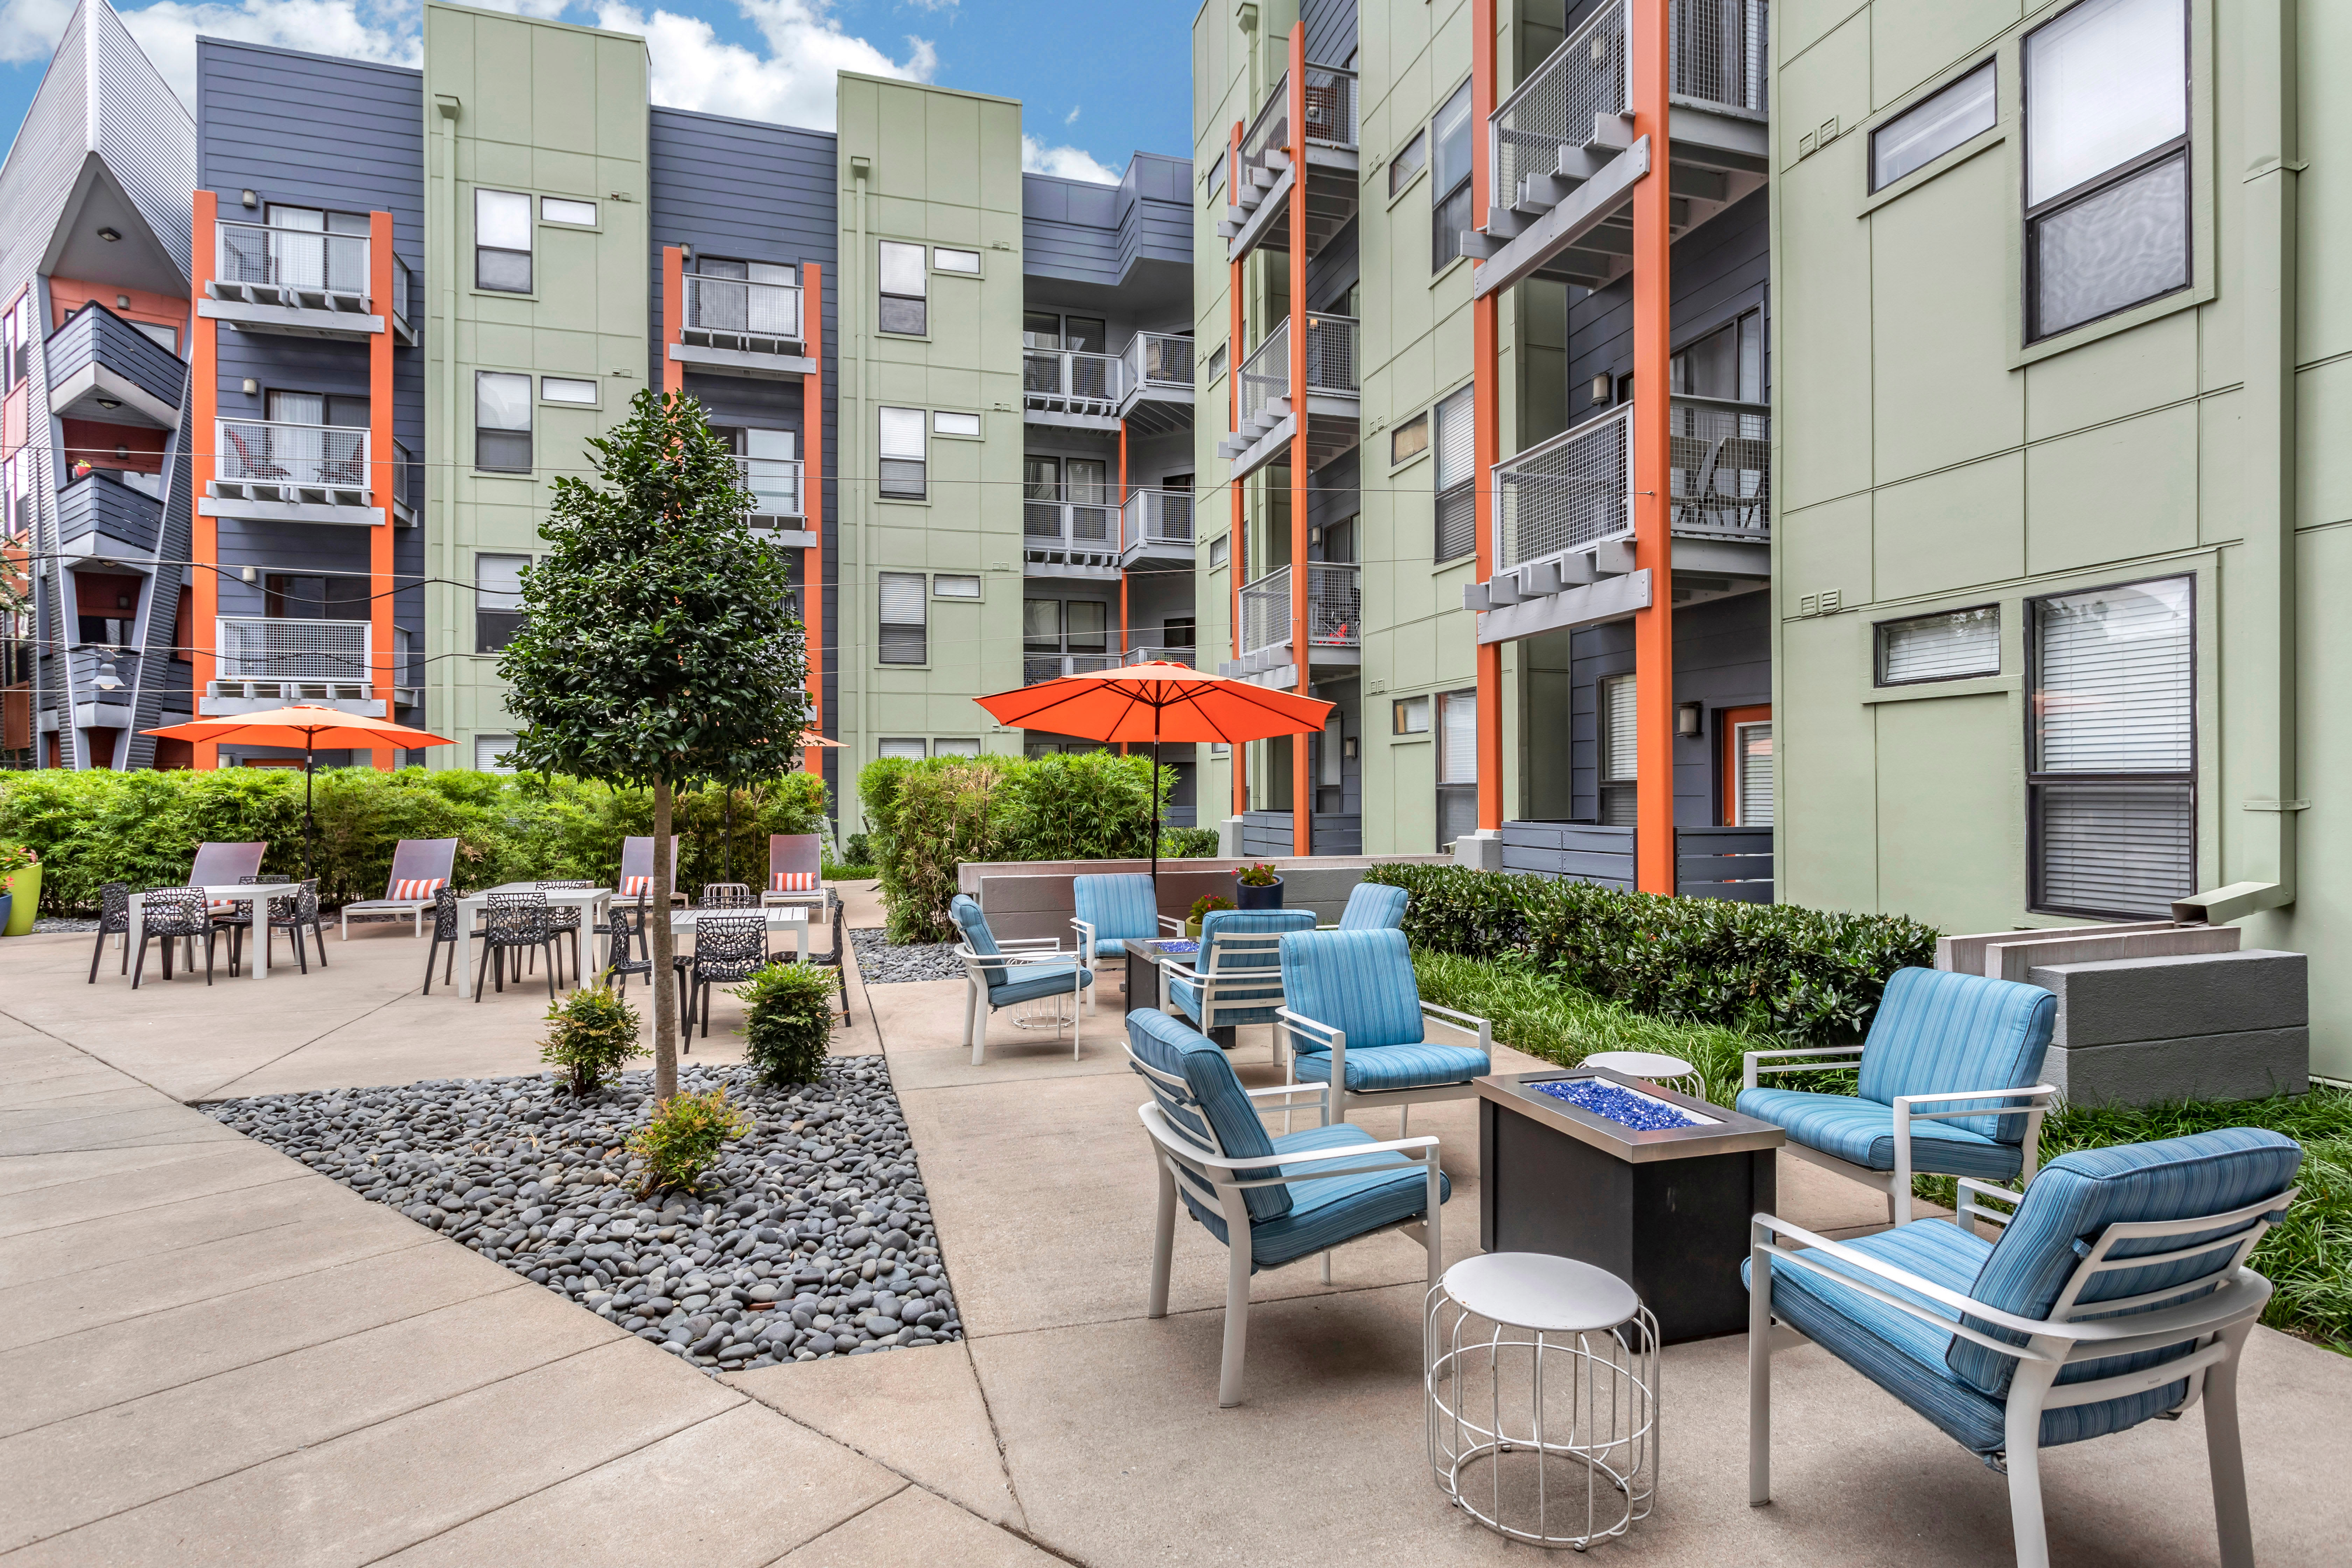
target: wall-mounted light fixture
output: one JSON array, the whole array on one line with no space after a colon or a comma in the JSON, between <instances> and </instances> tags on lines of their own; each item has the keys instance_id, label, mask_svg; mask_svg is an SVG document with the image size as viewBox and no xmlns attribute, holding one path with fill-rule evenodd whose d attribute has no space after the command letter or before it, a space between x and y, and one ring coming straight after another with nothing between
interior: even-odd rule
<instances>
[{"instance_id":1,"label":"wall-mounted light fixture","mask_svg":"<svg viewBox=\"0 0 2352 1568\"><path fill-rule=\"evenodd\" d=\"M130 451L126 444L119 443L114 450L114 456L119 459L127 459L130 455Z\"/></svg>"},{"instance_id":2,"label":"wall-mounted light fixture","mask_svg":"<svg viewBox=\"0 0 2352 1568\"><path fill-rule=\"evenodd\" d=\"M1612 387L1612 377L1606 373L1597 373L1592 376L1590 385L1590 397L1592 402L1598 404L1606 403L1611 400Z\"/></svg>"},{"instance_id":3,"label":"wall-mounted light fixture","mask_svg":"<svg viewBox=\"0 0 2352 1568\"><path fill-rule=\"evenodd\" d=\"M100 408L111 411L118 408L121 405L120 400L107 397L100 397L95 400Z\"/></svg>"},{"instance_id":4,"label":"wall-mounted light fixture","mask_svg":"<svg viewBox=\"0 0 2352 1568\"><path fill-rule=\"evenodd\" d=\"M127 310L131 308L131 300L127 294L118 293L117 298L117 309Z\"/></svg>"},{"instance_id":5,"label":"wall-mounted light fixture","mask_svg":"<svg viewBox=\"0 0 2352 1568\"><path fill-rule=\"evenodd\" d=\"M250 377L242 379L241 389L246 396L255 396L259 395L260 387L257 379Z\"/></svg>"},{"instance_id":6,"label":"wall-mounted light fixture","mask_svg":"<svg viewBox=\"0 0 2352 1568\"><path fill-rule=\"evenodd\" d=\"M93 685L99 690L110 692L121 689L123 685L115 666L110 660L99 665L93 679Z\"/></svg>"},{"instance_id":7,"label":"wall-mounted light fixture","mask_svg":"<svg viewBox=\"0 0 2352 1568\"><path fill-rule=\"evenodd\" d=\"M1357 760L1359 753L1359 742L1358 737L1350 735L1343 738L1342 746L1342 754L1344 759L1350 761Z\"/></svg>"},{"instance_id":8,"label":"wall-mounted light fixture","mask_svg":"<svg viewBox=\"0 0 2352 1568\"><path fill-rule=\"evenodd\" d=\"M102 226L97 232L99 237L103 240L110 243L118 241L121 238L120 231L110 226Z\"/></svg>"},{"instance_id":9,"label":"wall-mounted light fixture","mask_svg":"<svg viewBox=\"0 0 2352 1568\"><path fill-rule=\"evenodd\" d=\"M247 584L257 584L258 580L257 567L247 565L240 568L239 574L241 580Z\"/></svg>"},{"instance_id":10,"label":"wall-mounted light fixture","mask_svg":"<svg viewBox=\"0 0 2352 1568\"><path fill-rule=\"evenodd\" d=\"M1676 734L1682 738L1696 738L1703 734L1704 709L1700 702L1683 702L1676 706Z\"/></svg>"},{"instance_id":11,"label":"wall-mounted light fixture","mask_svg":"<svg viewBox=\"0 0 2352 1568\"><path fill-rule=\"evenodd\" d=\"M241 190L240 196L241 204L245 208L251 209L257 208L259 204L257 191L248 188Z\"/></svg>"}]
</instances>

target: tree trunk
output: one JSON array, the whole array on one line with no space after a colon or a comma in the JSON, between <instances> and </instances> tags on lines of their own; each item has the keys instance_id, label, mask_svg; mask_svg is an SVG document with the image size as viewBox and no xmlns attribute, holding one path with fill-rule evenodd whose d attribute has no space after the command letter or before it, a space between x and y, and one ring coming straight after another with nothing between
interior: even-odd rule
<instances>
[{"instance_id":1,"label":"tree trunk","mask_svg":"<svg viewBox=\"0 0 2352 1568\"><path fill-rule=\"evenodd\" d=\"M672 792L667 779L656 779L653 784L653 890L647 905L650 924L654 1021L655 1092L657 1104L667 1102L677 1093L677 981L673 963L676 943L670 916L673 868L671 861Z\"/></svg>"}]
</instances>

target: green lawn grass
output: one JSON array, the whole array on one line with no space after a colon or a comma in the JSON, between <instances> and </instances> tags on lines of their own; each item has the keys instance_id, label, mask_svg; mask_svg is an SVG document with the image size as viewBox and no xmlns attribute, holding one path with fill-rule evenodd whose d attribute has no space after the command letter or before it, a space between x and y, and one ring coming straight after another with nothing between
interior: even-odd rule
<instances>
[{"instance_id":1,"label":"green lawn grass","mask_svg":"<svg viewBox=\"0 0 2352 1568\"><path fill-rule=\"evenodd\" d=\"M2040 1147L2043 1163L2071 1150L2153 1141L2227 1127L2260 1127L2280 1131L2304 1145L2300 1197L2283 1223L2270 1230L2250 1261L2277 1287L2264 1322L2352 1356L2352 1091L2316 1084L2305 1094L2262 1100L2183 1102L2133 1109L2062 1106L2044 1121ZM1475 960L1445 953L1417 952L1413 962L1424 999L1493 1020L1496 1041L1548 1061L1571 1067L1597 1050L1647 1050L1674 1055L1701 1068L1711 1102L1729 1106L1740 1087L1742 1052L1780 1047L1780 1040L1712 1026L1683 1026L1651 1017L1562 985L1525 962ZM1788 1075L1777 1081L1785 1086L1851 1093L1852 1075ZM1949 1178L1921 1177L1915 1187L1920 1198L1949 1205L1955 1194Z\"/></svg>"}]
</instances>

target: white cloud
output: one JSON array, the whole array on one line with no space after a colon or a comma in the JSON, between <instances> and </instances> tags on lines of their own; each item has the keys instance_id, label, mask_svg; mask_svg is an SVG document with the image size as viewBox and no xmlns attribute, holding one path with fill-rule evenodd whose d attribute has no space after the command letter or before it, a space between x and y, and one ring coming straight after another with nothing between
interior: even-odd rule
<instances>
[{"instance_id":1,"label":"white cloud","mask_svg":"<svg viewBox=\"0 0 2352 1568\"><path fill-rule=\"evenodd\" d=\"M410 8L353 0L240 0L236 3L183 4L178 0L162 0L157 4L121 13L121 19L162 76L193 109L194 101L195 37L204 34L341 57L413 66L419 62L420 46Z\"/></svg>"},{"instance_id":2,"label":"white cloud","mask_svg":"<svg viewBox=\"0 0 2352 1568\"><path fill-rule=\"evenodd\" d=\"M1106 166L1083 149L1066 145L1048 145L1024 133L1021 141L1024 171L1103 184L1118 184L1121 173Z\"/></svg>"},{"instance_id":3,"label":"white cloud","mask_svg":"<svg viewBox=\"0 0 2352 1568\"><path fill-rule=\"evenodd\" d=\"M1074 124L1080 117L1081 106L1074 106L1066 116L1064 121L1065 126Z\"/></svg>"},{"instance_id":4,"label":"white cloud","mask_svg":"<svg viewBox=\"0 0 2352 1568\"><path fill-rule=\"evenodd\" d=\"M738 6L761 35L765 53L719 39L708 21L659 9L647 15L618 0L603 0L596 9L596 26L646 36L651 55L653 100L663 105L821 129L835 124L835 78L840 70L905 79L928 80L937 68L933 45L910 36L905 60L895 60L875 45L844 32L826 0L736 0Z\"/></svg>"},{"instance_id":5,"label":"white cloud","mask_svg":"<svg viewBox=\"0 0 2352 1568\"><path fill-rule=\"evenodd\" d=\"M907 0L907 3L924 10L935 13L955 9L959 4L959 0Z\"/></svg>"},{"instance_id":6,"label":"white cloud","mask_svg":"<svg viewBox=\"0 0 2352 1568\"><path fill-rule=\"evenodd\" d=\"M0 62L18 63L46 60L52 52L74 8L72 0L9 0L0 6Z\"/></svg>"}]
</instances>

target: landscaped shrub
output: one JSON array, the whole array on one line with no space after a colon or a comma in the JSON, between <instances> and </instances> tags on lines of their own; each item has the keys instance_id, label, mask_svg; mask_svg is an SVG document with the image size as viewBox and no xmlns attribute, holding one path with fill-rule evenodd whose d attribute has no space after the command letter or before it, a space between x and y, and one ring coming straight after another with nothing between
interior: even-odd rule
<instances>
[{"instance_id":1,"label":"landscaped shrub","mask_svg":"<svg viewBox=\"0 0 2352 1568\"><path fill-rule=\"evenodd\" d=\"M837 984L833 970L806 963L772 963L761 969L751 981L732 989L745 1003L746 1059L767 1086L780 1088L815 1083L822 1077L834 1021L833 1010Z\"/></svg>"},{"instance_id":2,"label":"landscaped shrub","mask_svg":"<svg viewBox=\"0 0 2352 1568\"><path fill-rule=\"evenodd\" d=\"M751 1123L729 1102L724 1088L700 1092L680 1092L655 1109L646 1124L628 1141L628 1148L646 1167L639 1195L649 1195L670 1186L692 1193L700 1175L717 1158L725 1142L745 1135Z\"/></svg>"},{"instance_id":3,"label":"landscaped shrub","mask_svg":"<svg viewBox=\"0 0 2352 1568\"><path fill-rule=\"evenodd\" d=\"M1932 964L1937 931L1908 917L1837 913L1803 908L1632 893L1585 883L1442 866L1382 864L1367 874L1370 880L1403 887L1412 896L1403 928L1415 947L1479 958L1520 952L1565 985L1656 1017L1777 1034L1793 1044L1849 1044L1862 1038L1887 980L1897 968Z\"/></svg>"},{"instance_id":4,"label":"landscaped shrub","mask_svg":"<svg viewBox=\"0 0 2352 1568\"><path fill-rule=\"evenodd\" d=\"M625 996L607 981L592 987L581 987L550 1006L545 1016L551 1028L542 1047L541 1059L570 1074L572 1092L590 1095L620 1072L630 1058L646 1054L639 1043L640 1018Z\"/></svg>"}]
</instances>

